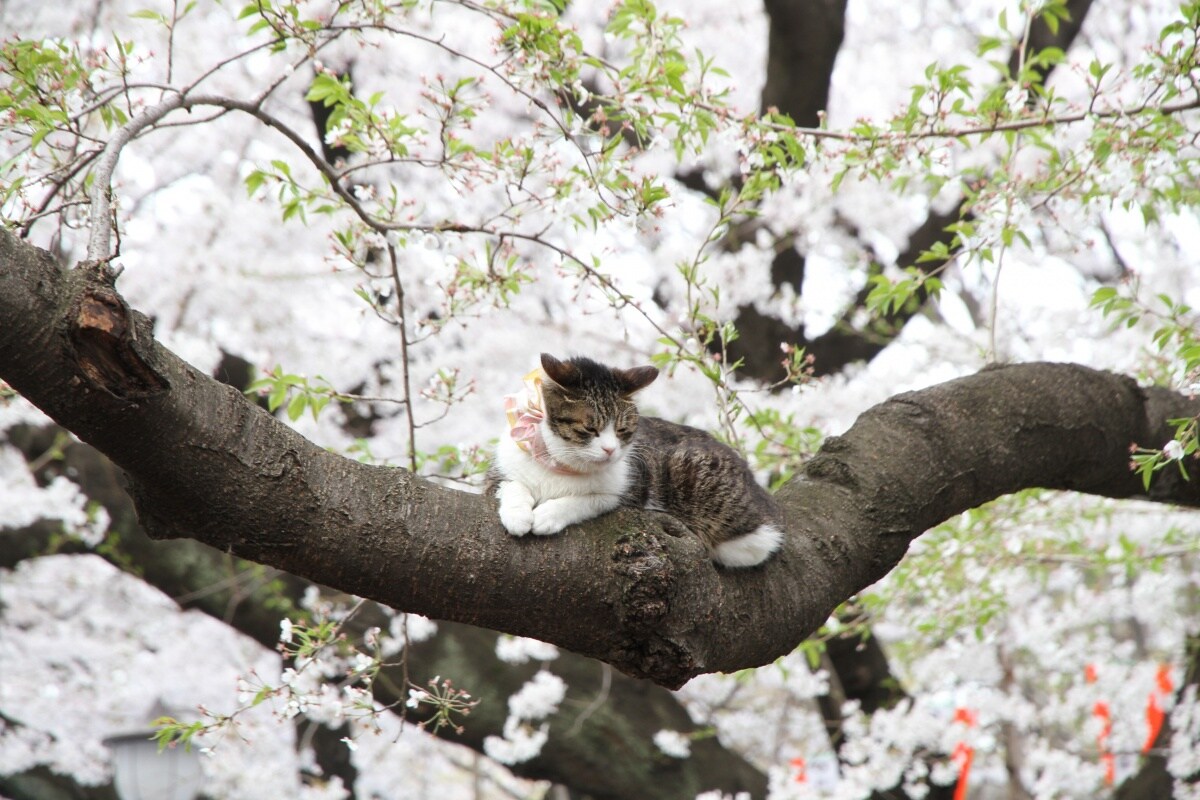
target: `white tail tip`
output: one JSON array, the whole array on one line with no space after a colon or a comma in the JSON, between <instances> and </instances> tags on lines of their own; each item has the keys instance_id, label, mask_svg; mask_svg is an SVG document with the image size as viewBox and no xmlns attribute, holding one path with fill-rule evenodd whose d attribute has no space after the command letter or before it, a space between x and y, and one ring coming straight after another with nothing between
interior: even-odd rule
<instances>
[{"instance_id":1,"label":"white tail tip","mask_svg":"<svg viewBox=\"0 0 1200 800\"><path fill-rule=\"evenodd\" d=\"M771 524L764 524L749 533L719 544L713 550L713 559L725 567L750 567L763 563L780 547L783 537L783 532Z\"/></svg>"}]
</instances>

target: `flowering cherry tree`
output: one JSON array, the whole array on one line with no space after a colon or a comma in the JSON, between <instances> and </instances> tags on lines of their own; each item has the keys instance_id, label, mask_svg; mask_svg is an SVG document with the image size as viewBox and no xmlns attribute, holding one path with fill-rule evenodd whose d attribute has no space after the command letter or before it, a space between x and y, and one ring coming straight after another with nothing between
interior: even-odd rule
<instances>
[{"instance_id":1,"label":"flowering cherry tree","mask_svg":"<svg viewBox=\"0 0 1200 800\"><path fill-rule=\"evenodd\" d=\"M50 518L88 547L281 651L285 664L240 675L237 704L194 720L160 719L162 740L215 747L269 706L283 719L311 721L365 765L364 736L399 716L533 778L548 778L593 796L690 797L705 792L858 797L893 788L914 797L990 780L1026 796L1129 791L1143 775L1167 776L1183 795L1196 770L1195 680L1185 654L1195 523L1084 496L1195 507L1199 359L1185 255L1195 242L1198 5L1099 14L1085 1L951 10L952 26L930 26L899 6L871 23L843 3L765 2L765 15L704 6L676 13L648 2L248 2L236 8L202 1L131 5L49 21L39 3L17 3L3 48L0 276L0 378L5 382L3 478L23 500L4 512L9 565L52 547L36 524ZM708 427L746 454L785 508L788 542L761 571L722 571L660 514L623 510L540 542L509 538L475 486L501 402L548 341L618 363L652 361L672 377L646 410ZM856 63L906 25L934 34L931 52L896 51L897 75ZM183 540L195 574L165 563L141 536ZM123 473L138 520L122 494L99 500L105 467L75 436ZM822 714L787 712L770 738L746 718L816 703ZM9 740L38 735L38 726L3 707ZM244 608L221 581L256 586ZM220 551L245 562L219 580ZM365 601L320 596L305 580ZM765 72L740 50L754 40Z\"/></svg>"}]
</instances>

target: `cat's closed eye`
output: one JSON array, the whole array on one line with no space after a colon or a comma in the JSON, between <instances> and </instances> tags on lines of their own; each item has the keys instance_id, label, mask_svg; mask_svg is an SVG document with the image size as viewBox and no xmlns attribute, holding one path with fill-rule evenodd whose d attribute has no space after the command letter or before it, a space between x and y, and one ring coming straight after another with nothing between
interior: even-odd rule
<instances>
[{"instance_id":1,"label":"cat's closed eye","mask_svg":"<svg viewBox=\"0 0 1200 800\"><path fill-rule=\"evenodd\" d=\"M577 425L573 427L573 432L582 437L594 437L598 436L599 432L595 427L587 425Z\"/></svg>"}]
</instances>

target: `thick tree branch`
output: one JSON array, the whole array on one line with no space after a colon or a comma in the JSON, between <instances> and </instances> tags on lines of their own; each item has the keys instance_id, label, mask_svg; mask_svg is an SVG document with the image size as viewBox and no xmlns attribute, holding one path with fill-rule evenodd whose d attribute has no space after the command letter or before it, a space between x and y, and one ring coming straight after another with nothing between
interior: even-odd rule
<instances>
[{"instance_id":1,"label":"thick tree branch","mask_svg":"<svg viewBox=\"0 0 1200 800\"><path fill-rule=\"evenodd\" d=\"M786 653L823 623L835 605L889 572L919 533L962 511L1009 492L1036 486L1120 497L1143 496L1140 481L1127 469L1130 444L1160 445L1172 435L1165 420L1200 413L1200 402L1163 390L1142 390L1131 379L1072 365L1035 364L1004 367L895 398L866 412L846 435L831 439L798 478L779 493L789 532L783 551L760 570L718 570L694 537L672 535L652 513L621 510L556 537L515 539L504 532L487 498L438 487L403 470L368 466L328 453L273 418L236 391L198 372L153 340L148 321L119 302L99 322L80 313L91 297L114 295L111 272L92 262L64 273L49 256L3 231L0 244L0 378L126 471L143 526L155 538L190 537L240 556L400 609L548 641L673 688L699 673L758 666ZM128 374L89 371L71 333L96 325L125 332L113 345L108 364L138 363ZM1167 470L1153 486L1150 499L1199 505L1200 487Z\"/></svg>"},{"instance_id":2,"label":"thick tree branch","mask_svg":"<svg viewBox=\"0 0 1200 800\"><path fill-rule=\"evenodd\" d=\"M845 20L846 0L764 0L764 7L770 21L765 84L761 96L761 106L764 110L774 108L788 115L798 127L819 129L820 114L827 109L832 71L845 34Z\"/></svg>"}]
</instances>

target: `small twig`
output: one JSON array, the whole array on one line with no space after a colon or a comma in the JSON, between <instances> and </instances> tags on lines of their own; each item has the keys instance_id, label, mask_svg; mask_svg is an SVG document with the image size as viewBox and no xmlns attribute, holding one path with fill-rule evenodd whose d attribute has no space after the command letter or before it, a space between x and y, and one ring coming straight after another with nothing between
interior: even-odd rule
<instances>
[{"instance_id":1,"label":"small twig","mask_svg":"<svg viewBox=\"0 0 1200 800\"><path fill-rule=\"evenodd\" d=\"M246 582L257 581L258 577L254 569L245 569L219 581L185 594L172 598L176 603L182 606L224 590L235 588ZM266 574L272 579L279 574L279 570L269 569Z\"/></svg>"},{"instance_id":2,"label":"small twig","mask_svg":"<svg viewBox=\"0 0 1200 800\"><path fill-rule=\"evenodd\" d=\"M347 402L386 403L405 405L405 401L403 399L379 396L370 396L338 391L334 391L332 395L336 400Z\"/></svg>"},{"instance_id":3,"label":"small twig","mask_svg":"<svg viewBox=\"0 0 1200 800\"><path fill-rule=\"evenodd\" d=\"M1004 260L1008 250L1008 244L1004 234L1010 225L1014 209L1014 194L1006 193L1005 212L1001 230L1001 245L995 264L995 274L990 301L989 352L993 363L999 360L996 344L996 334L998 326L999 300L999 289ZM1030 13L1026 15L1025 26L1017 51L1017 78L1025 67L1027 56L1027 48L1035 15ZM1005 171L1011 174L1021 147L1021 133L1019 129L1010 140L1007 157L1010 169Z\"/></svg>"},{"instance_id":4,"label":"small twig","mask_svg":"<svg viewBox=\"0 0 1200 800\"><path fill-rule=\"evenodd\" d=\"M1120 271L1120 276L1123 277L1133 274L1133 270L1122 254L1117 246L1109 226L1102 215L1099 220L1099 226Z\"/></svg>"},{"instance_id":5,"label":"small twig","mask_svg":"<svg viewBox=\"0 0 1200 800\"><path fill-rule=\"evenodd\" d=\"M415 440L416 432L410 383L408 342L405 303L405 293L399 273L395 245L389 241L387 244L392 278L396 291L396 301L398 312L398 324L401 341L401 357L403 400L406 410L406 422L408 430L408 452L409 468L415 475L417 471L416 446Z\"/></svg>"},{"instance_id":6,"label":"small twig","mask_svg":"<svg viewBox=\"0 0 1200 800\"><path fill-rule=\"evenodd\" d=\"M606 663L601 663L602 671L602 679L601 686L596 695L586 708L580 713L571 726L562 736L570 737L578 733L587 719L607 701L610 692L612 680L612 667Z\"/></svg>"},{"instance_id":7,"label":"small twig","mask_svg":"<svg viewBox=\"0 0 1200 800\"><path fill-rule=\"evenodd\" d=\"M172 19L168 29L167 58L167 68L166 81L168 84L172 83L172 79L174 67L174 57L175 29L179 19L179 5L178 0L173 0L172 5Z\"/></svg>"}]
</instances>

